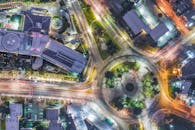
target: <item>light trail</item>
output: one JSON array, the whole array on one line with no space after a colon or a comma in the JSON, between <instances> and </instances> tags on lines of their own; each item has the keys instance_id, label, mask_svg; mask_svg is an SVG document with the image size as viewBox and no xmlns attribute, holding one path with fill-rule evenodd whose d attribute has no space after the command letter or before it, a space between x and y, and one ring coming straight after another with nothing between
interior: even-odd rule
<instances>
[{"instance_id":1,"label":"light trail","mask_svg":"<svg viewBox=\"0 0 195 130\"><path fill-rule=\"evenodd\" d=\"M193 38L194 38L195 33L192 33L195 31L189 32L189 31L185 26L183 20L177 16L176 15L169 4L169 3L162 0L158 0L157 4L158 3L161 7L162 5L161 9L166 12L168 16L172 18L178 28L179 28L183 35L187 35L182 40L175 44L171 44L164 48L155 55L150 55L152 59L150 60L158 61L162 60L165 61L170 60L170 61L176 58L179 53L179 49ZM116 41L122 44L127 43L132 47L132 42L130 38L121 37L125 35L124 34L118 26L106 16L111 16L108 14L110 14L106 7L104 9L105 11L102 10L101 5L101 1L87 0L88 4L90 4L95 14L101 17L101 24L105 27L109 34L110 34L114 37ZM172 101L174 100L169 96L169 92L168 85L169 84L168 77L168 71L166 70L160 70L159 73L160 73L159 80L160 78L160 83L162 87L160 95L161 98L160 103L166 107L166 106L170 108L175 112L181 113L181 114L180 115L180 116L184 115L182 113L186 113L184 114L189 115L190 108L183 103L183 104L177 100ZM195 117L192 116L187 119L194 120L195 120ZM164 9L162 9L163 6Z\"/></svg>"},{"instance_id":2,"label":"light trail","mask_svg":"<svg viewBox=\"0 0 195 130\"><path fill-rule=\"evenodd\" d=\"M167 61L173 61L179 54L179 49L181 49L182 48L184 44L188 44L188 43L193 41L194 39L195 41L195 29L193 29L193 30L189 32L189 33L184 36L182 37L184 38L177 40L179 41L174 41L174 42L172 45L171 43L166 46L154 55L152 58L154 62L162 61L166 62Z\"/></svg>"},{"instance_id":3,"label":"light trail","mask_svg":"<svg viewBox=\"0 0 195 130\"><path fill-rule=\"evenodd\" d=\"M183 35L187 34L189 31L185 25L184 21L180 16L179 18L173 10L171 5L168 1L164 0L156 0L156 2L161 10L169 17L171 18L174 23L175 23L177 28L179 29L177 30L180 30Z\"/></svg>"},{"instance_id":4,"label":"light trail","mask_svg":"<svg viewBox=\"0 0 195 130\"><path fill-rule=\"evenodd\" d=\"M193 5L195 8L195 0L192 0Z\"/></svg>"}]
</instances>

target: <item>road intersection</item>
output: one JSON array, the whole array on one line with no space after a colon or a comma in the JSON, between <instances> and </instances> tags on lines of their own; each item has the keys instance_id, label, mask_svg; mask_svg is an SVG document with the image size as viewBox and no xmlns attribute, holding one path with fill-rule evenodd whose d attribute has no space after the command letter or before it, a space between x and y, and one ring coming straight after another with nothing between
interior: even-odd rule
<instances>
[{"instance_id":1,"label":"road intersection","mask_svg":"<svg viewBox=\"0 0 195 130\"><path fill-rule=\"evenodd\" d=\"M166 69L156 64L159 60L165 62L168 60L173 60L177 51L185 44L189 41L193 40L195 35L194 30L189 33L184 40L180 40L175 43L171 43L161 50L154 55L148 54L142 52L138 49L133 46L133 41L129 38L128 34L124 33L124 30L119 27L115 22L112 17L107 7L102 5L103 0L85 0L90 5L98 20L100 20L103 26L107 31L121 47L121 50L117 53L103 61L98 51L97 45L94 37L92 33L88 31L90 27L81 8L78 0L68 0L65 2L69 2L70 8L78 21L78 25L82 33L82 37L87 45L90 56L88 66L89 71L86 82L80 83L69 83L57 84L37 82L32 81L10 80L0 80L0 91L1 95L21 96L26 97L28 96L36 98L51 97L58 99L64 99L68 101L77 101L84 102L88 101L90 102L94 102L107 114L111 114L118 124L120 129L125 129L129 123L136 122L136 120L128 119L122 119L107 106L101 94L102 88L102 79L107 68L111 62L118 58L123 57L121 60L127 60L129 55L133 55L146 59L153 68L156 74L160 83L161 89L159 97L159 104L166 108L169 113L174 113L182 117L195 122L195 115L191 113L193 113L193 108L185 105L185 104L173 99L169 96L168 89L168 74ZM144 125L149 124L146 122L144 123L147 117L141 117L140 119ZM148 129L149 130L151 129L146 126L144 127Z\"/></svg>"}]
</instances>

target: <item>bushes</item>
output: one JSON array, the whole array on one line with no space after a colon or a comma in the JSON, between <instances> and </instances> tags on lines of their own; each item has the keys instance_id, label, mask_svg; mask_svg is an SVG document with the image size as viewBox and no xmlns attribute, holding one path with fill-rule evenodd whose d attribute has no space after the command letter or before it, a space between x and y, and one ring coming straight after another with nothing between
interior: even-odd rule
<instances>
[{"instance_id":1,"label":"bushes","mask_svg":"<svg viewBox=\"0 0 195 130\"><path fill-rule=\"evenodd\" d=\"M150 97L151 98L155 96L159 91L159 87L158 82L157 82L155 77L154 77L153 73L147 73L144 77L142 83L143 81L143 88L144 94L146 97Z\"/></svg>"},{"instance_id":2,"label":"bushes","mask_svg":"<svg viewBox=\"0 0 195 130\"><path fill-rule=\"evenodd\" d=\"M90 24L96 19L94 14L89 4L88 6L85 2L81 2L81 7L88 22Z\"/></svg>"},{"instance_id":3,"label":"bushes","mask_svg":"<svg viewBox=\"0 0 195 130\"><path fill-rule=\"evenodd\" d=\"M110 104L116 108L118 110L122 110L124 108L128 108L132 110L130 111L132 111L134 115L137 115L141 114L143 108L144 110L145 106L146 105L142 102L144 101L138 101L133 99L129 97L124 96L122 97L115 97L111 100Z\"/></svg>"},{"instance_id":4,"label":"bushes","mask_svg":"<svg viewBox=\"0 0 195 130\"><path fill-rule=\"evenodd\" d=\"M139 70L141 65L139 64L141 63L135 62L126 62L119 64L111 70L106 72L105 71L106 85L108 88L114 88L115 86L114 87L115 81L115 79L120 78L121 78L124 73L126 73L131 69L137 71Z\"/></svg>"}]
</instances>

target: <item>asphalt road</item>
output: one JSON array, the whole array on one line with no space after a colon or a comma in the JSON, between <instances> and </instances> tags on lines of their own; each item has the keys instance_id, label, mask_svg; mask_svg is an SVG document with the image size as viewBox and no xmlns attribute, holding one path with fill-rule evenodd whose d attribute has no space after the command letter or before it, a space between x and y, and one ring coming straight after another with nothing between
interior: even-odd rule
<instances>
[{"instance_id":1,"label":"asphalt road","mask_svg":"<svg viewBox=\"0 0 195 130\"><path fill-rule=\"evenodd\" d=\"M117 25L111 16L111 12L109 11L107 7L102 5L103 0L86 0L91 5L93 10L102 24L110 35L114 37L113 38L121 47L121 51L114 55L115 56L110 57L103 62L101 58L93 34L89 31L90 27L82 11L78 0L69 0L73 14L75 15L78 22L78 25L82 33L82 37L87 44L89 53L90 53L91 61L92 68L95 68L96 74L92 75L92 71L87 75L91 75L92 78L86 83L77 83L73 84L69 83L62 85L58 85L52 84L28 82L12 80L4 81L0 81L0 93L4 95L9 94L13 96L24 95L22 96L27 96L31 97L36 96L36 97L43 96L68 99L74 100L73 99L79 100L84 102L87 101L93 101L97 103L101 107L103 112L111 116L116 120L120 127L124 129L127 125L112 112L108 108L101 100L101 95L99 95L100 87L98 83L101 79L102 75L101 75L104 70L105 65L106 65L115 58L119 56L130 54L135 54L143 57L150 61L154 64L158 61L163 59L162 55L166 55L167 59L177 52L178 48L182 47L182 45L194 38L194 31L188 35L185 39L175 46L175 43L171 44L164 49L157 53L155 56L146 54L135 48L132 43L133 41L129 38L127 33ZM169 96L167 92L168 79L166 79L167 74L162 71L161 72L162 68L157 68L160 66L155 66L158 71L160 75L159 78L161 86L160 102L173 111L171 112L183 116L183 117L195 122L195 117L190 114L191 110L192 109L177 101L173 101ZM146 118L142 118L143 123ZM173 50L170 52L168 51Z\"/></svg>"}]
</instances>

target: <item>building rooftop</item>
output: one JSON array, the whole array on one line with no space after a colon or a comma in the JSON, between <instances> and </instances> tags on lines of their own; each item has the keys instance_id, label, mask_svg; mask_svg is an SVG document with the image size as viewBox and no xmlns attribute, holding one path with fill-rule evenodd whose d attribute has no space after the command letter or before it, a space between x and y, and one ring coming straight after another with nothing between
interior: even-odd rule
<instances>
[{"instance_id":1,"label":"building rooftop","mask_svg":"<svg viewBox=\"0 0 195 130\"><path fill-rule=\"evenodd\" d=\"M195 66L195 58L192 59L186 64L182 67L182 76L187 76L194 75L195 73L195 68L194 70Z\"/></svg>"},{"instance_id":2,"label":"building rooftop","mask_svg":"<svg viewBox=\"0 0 195 130\"><path fill-rule=\"evenodd\" d=\"M160 37L161 37L166 33L169 31L169 30L165 24L166 23L161 23L157 25L157 26L152 29L145 23L144 22L141 18L140 15L139 17L136 11L132 9L133 10L128 11L123 17L123 18L126 23L130 28L134 34L135 35L137 35L143 31L144 31L156 42L158 41Z\"/></svg>"},{"instance_id":3,"label":"building rooftop","mask_svg":"<svg viewBox=\"0 0 195 130\"><path fill-rule=\"evenodd\" d=\"M162 36L167 32L169 31L165 24L164 23L160 23L159 25L154 28L154 29L149 32L151 33L149 33L152 38L155 42Z\"/></svg>"},{"instance_id":4,"label":"building rooftop","mask_svg":"<svg viewBox=\"0 0 195 130\"><path fill-rule=\"evenodd\" d=\"M49 125L49 129L47 130L63 130L62 124L61 123L57 123L57 121L51 121Z\"/></svg>"},{"instance_id":5,"label":"building rooftop","mask_svg":"<svg viewBox=\"0 0 195 130\"><path fill-rule=\"evenodd\" d=\"M69 71L74 72L80 73L84 69L86 64L86 60L83 55L77 52L50 38L49 37L48 35L44 35L36 32L32 32L31 34L27 35L26 33L14 31L9 31L5 29L0 29L0 51L3 52L13 53L25 55L34 56L42 58L45 60L58 66Z\"/></svg>"},{"instance_id":6,"label":"building rooftop","mask_svg":"<svg viewBox=\"0 0 195 130\"><path fill-rule=\"evenodd\" d=\"M6 126L6 130L19 130L19 122L18 118L6 118L6 122L5 120Z\"/></svg>"},{"instance_id":7,"label":"building rooftop","mask_svg":"<svg viewBox=\"0 0 195 130\"><path fill-rule=\"evenodd\" d=\"M192 83L189 81L184 81L183 83L182 81L182 86L181 87L182 91L181 94L188 94L189 91L191 87Z\"/></svg>"},{"instance_id":8,"label":"building rooftop","mask_svg":"<svg viewBox=\"0 0 195 130\"><path fill-rule=\"evenodd\" d=\"M22 104L12 103L10 105L9 103L10 115L12 117L16 117L24 115L23 114L23 108Z\"/></svg>"},{"instance_id":9,"label":"building rooftop","mask_svg":"<svg viewBox=\"0 0 195 130\"><path fill-rule=\"evenodd\" d=\"M135 10L131 10L127 12L123 17L123 18L126 23L131 29L135 35L139 34L143 29L148 28L149 28L149 27L145 25L145 24L140 18L136 12Z\"/></svg>"},{"instance_id":10,"label":"building rooftop","mask_svg":"<svg viewBox=\"0 0 195 130\"><path fill-rule=\"evenodd\" d=\"M186 23L186 26L190 28L194 26L195 24L195 9L193 9L193 10L185 12L183 15L185 19Z\"/></svg>"},{"instance_id":11,"label":"building rooftop","mask_svg":"<svg viewBox=\"0 0 195 130\"><path fill-rule=\"evenodd\" d=\"M193 10L185 12L184 14L185 18L189 21L190 20L195 20L194 16L195 18L195 9L193 9Z\"/></svg>"},{"instance_id":12,"label":"building rooftop","mask_svg":"<svg viewBox=\"0 0 195 130\"><path fill-rule=\"evenodd\" d=\"M46 119L48 120L52 120L50 121L55 120L57 121L59 116L59 109L48 108L47 110L46 108Z\"/></svg>"},{"instance_id":13,"label":"building rooftop","mask_svg":"<svg viewBox=\"0 0 195 130\"><path fill-rule=\"evenodd\" d=\"M171 3L172 6L174 11L175 11L178 16L182 16L183 19L184 17L186 24L185 22L186 27L191 28L195 26L195 8L194 8L192 0L172 0Z\"/></svg>"},{"instance_id":14,"label":"building rooftop","mask_svg":"<svg viewBox=\"0 0 195 130\"><path fill-rule=\"evenodd\" d=\"M38 14L34 14L33 15L32 10L28 10L26 11L22 11L22 12L24 15L25 16L24 25L23 31L26 32L30 32L28 31L35 32L40 32L44 34L48 34L50 29L50 25L51 17Z\"/></svg>"},{"instance_id":15,"label":"building rooftop","mask_svg":"<svg viewBox=\"0 0 195 130\"><path fill-rule=\"evenodd\" d=\"M58 42L54 40L50 40L47 44L46 47L43 52L42 57L48 61L49 61L54 64L58 64L60 67L65 68L70 71L81 72L85 66L86 59L79 53L61 44L58 44Z\"/></svg>"},{"instance_id":16,"label":"building rooftop","mask_svg":"<svg viewBox=\"0 0 195 130\"><path fill-rule=\"evenodd\" d=\"M187 11L192 9L193 7L192 0L172 0L171 3L175 12L178 14L176 15L181 15Z\"/></svg>"},{"instance_id":17,"label":"building rooftop","mask_svg":"<svg viewBox=\"0 0 195 130\"><path fill-rule=\"evenodd\" d=\"M96 112L94 109L86 105L87 106L83 106L82 111L85 116L85 120L86 119L92 123L95 127L101 130L113 130L115 129L111 126L114 124L109 124L107 121L109 120L107 119L106 118L101 116L97 113ZM109 122L111 123L110 119Z\"/></svg>"},{"instance_id":18,"label":"building rooftop","mask_svg":"<svg viewBox=\"0 0 195 130\"><path fill-rule=\"evenodd\" d=\"M11 31L4 29L0 29L0 51L4 52L15 53L24 55L35 56L40 56L42 52L45 47L46 44L49 40L49 36L40 34L40 33L33 33L28 35L22 32L12 31Z\"/></svg>"},{"instance_id":19,"label":"building rooftop","mask_svg":"<svg viewBox=\"0 0 195 130\"><path fill-rule=\"evenodd\" d=\"M49 37L48 35L50 28L51 17L46 15L48 11L46 9L36 8L31 8L31 10L24 11L20 12L25 16L24 19L24 23L23 32L7 30L8 29L0 29L0 52L5 52L24 55L40 57L41 58L68 71L79 73L81 73L85 67L86 63L86 60L83 55L73 50L54 40ZM43 63L41 59L35 61L37 63L32 66L36 71Z\"/></svg>"},{"instance_id":20,"label":"building rooftop","mask_svg":"<svg viewBox=\"0 0 195 130\"><path fill-rule=\"evenodd\" d=\"M22 128L19 130L34 130L31 128Z\"/></svg>"},{"instance_id":21,"label":"building rooftop","mask_svg":"<svg viewBox=\"0 0 195 130\"><path fill-rule=\"evenodd\" d=\"M6 125L6 130L19 130L19 121L18 117L23 115L23 108L22 104L12 103L10 104L9 105L10 113L10 117L6 118L6 123L5 121Z\"/></svg>"}]
</instances>

